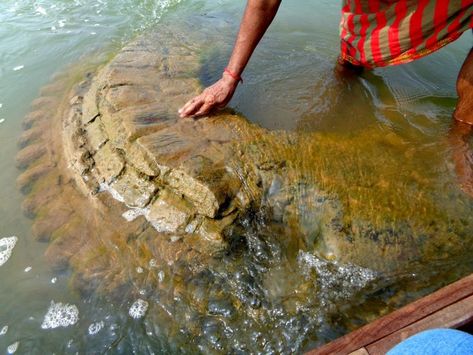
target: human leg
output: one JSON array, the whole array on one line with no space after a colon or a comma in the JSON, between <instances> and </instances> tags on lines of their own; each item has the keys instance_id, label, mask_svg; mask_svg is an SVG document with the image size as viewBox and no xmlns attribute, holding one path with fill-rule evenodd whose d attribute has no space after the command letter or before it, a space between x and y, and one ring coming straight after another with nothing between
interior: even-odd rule
<instances>
[{"instance_id":1,"label":"human leg","mask_svg":"<svg viewBox=\"0 0 473 355\"><path fill-rule=\"evenodd\" d=\"M461 122L473 125L473 48L469 53L459 73L457 81L457 86L458 100L456 108L454 112L453 117L457 120Z\"/></svg>"}]
</instances>

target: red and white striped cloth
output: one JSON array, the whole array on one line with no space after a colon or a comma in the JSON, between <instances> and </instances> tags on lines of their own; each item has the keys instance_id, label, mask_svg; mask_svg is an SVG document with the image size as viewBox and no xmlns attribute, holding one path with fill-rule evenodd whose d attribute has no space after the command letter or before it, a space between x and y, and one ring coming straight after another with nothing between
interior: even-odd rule
<instances>
[{"instance_id":1,"label":"red and white striped cloth","mask_svg":"<svg viewBox=\"0 0 473 355\"><path fill-rule=\"evenodd\" d=\"M343 0L342 15L340 28L341 42L341 58L353 64L370 68L407 63L431 53L460 37L463 32L473 27L473 0Z\"/></svg>"}]
</instances>

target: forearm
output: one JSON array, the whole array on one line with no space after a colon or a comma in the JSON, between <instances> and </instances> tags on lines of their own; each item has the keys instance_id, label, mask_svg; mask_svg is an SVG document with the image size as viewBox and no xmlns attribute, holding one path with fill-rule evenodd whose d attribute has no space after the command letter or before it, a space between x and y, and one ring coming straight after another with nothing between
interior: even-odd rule
<instances>
[{"instance_id":1,"label":"forearm","mask_svg":"<svg viewBox=\"0 0 473 355\"><path fill-rule=\"evenodd\" d=\"M253 52L277 13L281 0L248 0L235 45L227 68L232 72L238 75L241 75L249 60Z\"/></svg>"},{"instance_id":2,"label":"forearm","mask_svg":"<svg viewBox=\"0 0 473 355\"><path fill-rule=\"evenodd\" d=\"M235 75L240 76L247 64L254 50L274 18L282 0L248 0L247 4L235 45L228 66L228 71L224 71L222 78L211 86L207 88L199 95L188 101L184 106L178 110L180 117L202 116L209 113L216 108L223 108L231 100L239 81Z\"/></svg>"}]
</instances>

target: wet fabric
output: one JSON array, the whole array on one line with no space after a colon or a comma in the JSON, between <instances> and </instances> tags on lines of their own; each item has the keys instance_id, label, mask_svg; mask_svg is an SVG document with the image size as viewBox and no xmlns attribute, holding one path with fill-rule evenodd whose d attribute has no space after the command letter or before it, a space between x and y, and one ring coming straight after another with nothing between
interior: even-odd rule
<instances>
[{"instance_id":1,"label":"wet fabric","mask_svg":"<svg viewBox=\"0 0 473 355\"><path fill-rule=\"evenodd\" d=\"M463 32L473 27L473 0L343 0L342 15L340 27L341 43L341 58L351 63L370 68L407 63L427 55L437 50L460 37Z\"/></svg>"},{"instance_id":2,"label":"wet fabric","mask_svg":"<svg viewBox=\"0 0 473 355\"><path fill-rule=\"evenodd\" d=\"M452 329L432 329L417 334L403 341L389 351L386 355L469 355L473 354L473 336L467 333Z\"/></svg>"}]
</instances>

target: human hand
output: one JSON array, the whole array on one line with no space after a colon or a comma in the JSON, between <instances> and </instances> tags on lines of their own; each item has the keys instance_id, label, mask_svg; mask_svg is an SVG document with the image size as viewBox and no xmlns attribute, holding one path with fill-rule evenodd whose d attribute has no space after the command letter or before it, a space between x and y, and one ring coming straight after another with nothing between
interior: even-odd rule
<instances>
[{"instance_id":1,"label":"human hand","mask_svg":"<svg viewBox=\"0 0 473 355\"><path fill-rule=\"evenodd\" d=\"M224 73L221 79L206 89L199 95L190 100L182 107L178 111L180 118L205 115L215 109L220 109L226 106L231 99L235 91L239 81L229 75Z\"/></svg>"}]
</instances>

